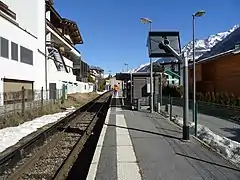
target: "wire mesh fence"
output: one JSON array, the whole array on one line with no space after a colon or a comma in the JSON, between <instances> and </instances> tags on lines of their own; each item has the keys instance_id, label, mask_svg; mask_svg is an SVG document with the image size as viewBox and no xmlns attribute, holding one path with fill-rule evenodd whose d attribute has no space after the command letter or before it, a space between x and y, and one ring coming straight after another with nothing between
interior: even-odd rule
<instances>
[{"instance_id":1,"label":"wire mesh fence","mask_svg":"<svg viewBox=\"0 0 240 180\"><path fill-rule=\"evenodd\" d=\"M232 120L237 122L240 123L240 108L238 107L226 106L228 105L209 103L211 102L196 101L196 112L199 114L204 114L210 116L216 117L227 120ZM170 98L172 99L172 106L175 111L172 112L176 114L172 114L182 116L182 111L184 104L184 99L179 97L169 97L163 96L162 99L162 106L170 105ZM191 111L193 107L193 100L189 99L189 109L191 113ZM157 97L157 102L160 102L160 96ZM164 110L167 108L163 108Z\"/></svg>"},{"instance_id":2,"label":"wire mesh fence","mask_svg":"<svg viewBox=\"0 0 240 180\"><path fill-rule=\"evenodd\" d=\"M0 95L0 101L2 105L0 107L0 128L2 128L6 127L10 125L12 126L17 125L27 120L27 119L31 119L42 115L56 112L56 110L60 108L60 104L64 102L65 96L64 91L61 90L63 89L51 90L47 90L47 91L42 88L41 90L31 90L22 88L20 91L14 92L5 92L1 94Z\"/></svg>"},{"instance_id":3,"label":"wire mesh fence","mask_svg":"<svg viewBox=\"0 0 240 180\"><path fill-rule=\"evenodd\" d=\"M194 122L195 118L197 122L197 123L207 127L217 134L231 139L240 142L240 108L238 107L233 107L225 105L220 104L216 104L208 102L198 101L196 103L196 113L197 115L194 119L192 112L193 104L193 100L189 99L189 114L188 118L189 122ZM161 111L168 114L173 117L183 117L183 112L184 100L183 98L175 97L167 97L163 96L162 99ZM158 104L161 100L160 96L159 95L157 98L157 102Z\"/></svg>"}]
</instances>

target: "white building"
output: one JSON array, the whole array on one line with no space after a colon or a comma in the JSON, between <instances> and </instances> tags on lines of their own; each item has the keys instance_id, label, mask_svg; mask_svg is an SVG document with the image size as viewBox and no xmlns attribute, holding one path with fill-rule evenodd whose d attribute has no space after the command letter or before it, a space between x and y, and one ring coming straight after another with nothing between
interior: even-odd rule
<instances>
[{"instance_id":1,"label":"white building","mask_svg":"<svg viewBox=\"0 0 240 180\"><path fill-rule=\"evenodd\" d=\"M47 39L46 37L47 42L46 46L47 50L48 60L48 76L49 90L53 91L56 89L62 89L64 86L67 87L67 93L84 92L91 92L93 89L93 85L85 82L76 81L77 79L73 72L74 62L81 62L81 55L79 51L75 47L76 44L83 44L83 41L80 32L76 23L68 19L64 18L55 10L51 1L46 1L46 7L47 27L46 25ZM81 69L81 67L78 68Z\"/></svg>"},{"instance_id":2,"label":"white building","mask_svg":"<svg viewBox=\"0 0 240 180\"><path fill-rule=\"evenodd\" d=\"M2 0L0 3L0 22L1 26L0 31L0 59L1 63L0 70L0 105L9 101L14 97L6 96L7 92L13 92L20 91L23 85L26 90L26 92L31 94L35 90L40 90L42 87L51 91L50 96L54 97L56 93L52 93L57 89L62 89L63 85L65 85L67 93L84 92L91 92L93 89L93 85L85 82L76 81L76 77L73 73L73 66L74 62L82 62L79 64L86 66L86 63L81 61L81 55L79 51L75 47L76 44L82 44L83 42L82 38L76 23L70 20L61 17L54 8L51 0ZM80 71L81 66L79 69L75 69ZM31 96L32 100L35 97ZM80 77L85 77L85 75Z\"/></svg>"},{"instance_id":3,"label":"white building","mask_svg":"<svg viewBox=\"0 0 240 180\"><path fill-rule=\"evenodd\" d=\"M45 52L45 0L39 0L35 1L31 0L0 0L0 26L1 24L0 33L0 59L1 63L0 70L0 105L3 104L3 100L8 101L7 97L3 98L3 92L16 91L20 91L22 86L30 90L37 89L41 89L45 84L45 78L44 74L45 70L45 55L40 52Z\"/></svg>"}]
</instances>

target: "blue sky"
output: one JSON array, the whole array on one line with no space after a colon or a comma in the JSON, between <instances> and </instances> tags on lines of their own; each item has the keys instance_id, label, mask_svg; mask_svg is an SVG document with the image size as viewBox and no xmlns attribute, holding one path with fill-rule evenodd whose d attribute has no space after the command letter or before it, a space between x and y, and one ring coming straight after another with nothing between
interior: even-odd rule
<instances>
[{"instance_id":1,"label":"blue sky","mask_svg":"<svg viewBox=\"0 0 240 180\"><path fill-rule=\"evenodd\" d=\"M88 64L98 66L104 69L106 74L110 69L112 73L119 72L124 68L124 63L128 63L129 69L138 67L140 65L149 61L146 45L148 26L140 23L140 17L149 17L153 22L152 26L154 30L176 30L180 32L182 47L192 39L191 19L191 15L195 12L202 9L206 11L205 16L197 19L196 26L196 37L199 39L218 32L227 30L236 24L240 24L240 15L239 10L240 4L239 0L156 0L80 0L71 1L61 0L54 0L54 6L60 13L64 17L68 18L77 22L79 28L83 38L84 44L76 46L82 53L84 59Z\"/></svg>"}]
</instances>

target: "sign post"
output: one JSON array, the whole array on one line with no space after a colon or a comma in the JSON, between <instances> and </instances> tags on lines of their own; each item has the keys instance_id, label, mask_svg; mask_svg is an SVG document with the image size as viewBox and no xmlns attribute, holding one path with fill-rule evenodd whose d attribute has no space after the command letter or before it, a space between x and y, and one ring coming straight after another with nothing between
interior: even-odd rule
<instances>
[{"instance_id":1,"label":"sign post","mask_svg":"<svg viewBox=\"0 0 240 180\"><path fill-rule=\"evenodd\" d=\"M189 140L189 133L188 116L189 112L188 105L189 100L188 93L188 61L181 53L181 49L179 37L179 32L161 31L163 32L149 32L148 42L149 56L152 57L161 57L163 58L174 57L180 62L184 64L184 93L183 122L183 140Z\"/></svg>"}]
</instances>

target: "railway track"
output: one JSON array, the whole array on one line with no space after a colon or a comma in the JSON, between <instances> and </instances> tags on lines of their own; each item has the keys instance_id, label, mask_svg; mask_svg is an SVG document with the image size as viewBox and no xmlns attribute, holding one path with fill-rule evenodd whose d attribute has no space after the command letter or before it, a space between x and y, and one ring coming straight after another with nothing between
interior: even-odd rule
<instances>
[{"instance_id":1,"label":"railway track","mask_svg":"<svg viewBox=\"0 0 240 180\"><path fill-rule=\"evenodd\" d=\"M70 170L78 156L88 139L91 135L96 123L101 116L105 113L109 106L111 93L109 92L102 95L90 103L77 112L73 113L68 117L66 117L65 123L61 123L53 129L54 133L49 133L50 129L45 131L52 135L44 138L44 142L40 145L36 146L26 153L24 157L20 158L16 163L11 163L16 155L12 157L11 153L6 157L0 161L0 167L5 167L4 171L0 171L0 180L10 179L13 180L19 180L28 179L35 180L62 179L66 179ZM15 154L19 154L20 149L17 149ZM34 142L28 144L29 146L33 146ZM28 146L22 148L26 150Z\"/></svg>"}]
</instances>

